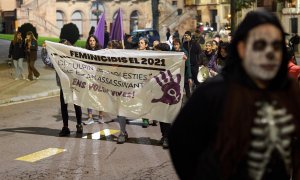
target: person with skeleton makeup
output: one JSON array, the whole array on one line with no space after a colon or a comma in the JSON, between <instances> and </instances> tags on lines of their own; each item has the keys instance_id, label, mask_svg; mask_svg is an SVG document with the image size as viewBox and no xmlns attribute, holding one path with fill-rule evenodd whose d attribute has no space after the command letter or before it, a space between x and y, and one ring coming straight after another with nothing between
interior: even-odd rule
<instances>
[{"instance_id":1,"label":"person with skeleton makeup","mask_svg":"<svg viewBox=\"0 0 300 180\"><path fill-rule=\"evenodd\" d=\"M279 21L275 15L263 10L248 13L235 32L229 52L229 56L221 73L201 84L178 115L173 124L169 136L169 145L172 162L180 179L187 180L218 180L278 180L300 179L300 146L299 141L300 131L299 127L300 113L300 94L296 83L288 75L288 60L287 51L284 40L284 31Z\"/></svg>"}]
</instances>

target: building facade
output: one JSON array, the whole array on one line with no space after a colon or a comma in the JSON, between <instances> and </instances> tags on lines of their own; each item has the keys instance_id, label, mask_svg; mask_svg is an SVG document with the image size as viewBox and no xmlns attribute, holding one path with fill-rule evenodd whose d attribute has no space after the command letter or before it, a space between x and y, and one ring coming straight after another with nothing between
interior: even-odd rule
<instances>
[{"instance_id":1,"label":"building facade","mask_svg":"<svg viewBox=\"0 0 300 180\"><path fill-rule=\"evenodd\" d=\"M82 37L86 38L92 26L96 27L98 18L103 13L105 13L107 28L109 31L118 9L121 8L123 15L123 27L126 34L136 29L152 28L152 7L151 0L10 0L14 3L7 3L7 0L0 0L0 5L1 19L4 23L5 29L4 33L12 33L17 30L18 27L25 23L31 23L37 28L37 32L42 36L51 36L58 37L61 29L64 24L72 22L72 23L76 24ZM159 1L158 7L159 11L159 16L158 18L160 34L164 34L168 27L172 30L178 30L182 34L186 30L193 30L196 26L197 13L195 8L186 5L184 0L166 0L164 1Z\"/></svg>"},{"instance_id":2,"label":"building facade","mask_svg":"<svg viewBox=\"0 0 300 180\"><path fill-rule=\"evenodd\" d=\"M196 19L198 24L201 23L207 26L213 27L215 31L220 31L218 30L222 29L230 24L230 0L185 0L185 4L188 6L192 6L196 7L197 13L197 17Z\"/></svg>"}]
</instances>

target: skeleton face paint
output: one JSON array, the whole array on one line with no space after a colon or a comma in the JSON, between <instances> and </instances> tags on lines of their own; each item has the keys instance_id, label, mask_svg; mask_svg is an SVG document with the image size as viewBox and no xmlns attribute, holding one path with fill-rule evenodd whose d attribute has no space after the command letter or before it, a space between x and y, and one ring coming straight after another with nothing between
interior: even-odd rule
<instances>
[{"instance_id":1,"label":"skeleton face paint","mask_svg":"<svg viewBox=\"0 0 300 180\"><path fill-rule=\"evenodd\" d=\"M270 24L264 24L266 25L261 25L255 28L249 32L249 36L246 45L245 55L242 64L244 68L247 73L253 80L266 81L272 80L276 75L280 67L282 60L282 47L281 43L282 38L280 30L274 26Z\"/></svg>"}]
</instances>

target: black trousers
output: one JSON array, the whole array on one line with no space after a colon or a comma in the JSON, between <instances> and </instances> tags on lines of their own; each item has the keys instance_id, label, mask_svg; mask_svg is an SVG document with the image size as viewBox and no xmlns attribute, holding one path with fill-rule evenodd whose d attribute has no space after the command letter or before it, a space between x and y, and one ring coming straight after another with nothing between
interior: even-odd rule
<instances>
[{"instance_id":1,"label":"black trousers","mask_svg":"<svg viewBox=\"0 0 300 180\"><path fill-rule=\"evenodd\" d=\"M184 83L184 87L186 94L187 99L189 99L191 95L190 88L189 84L187 79L185 79Z\"/></svg>"},{"instance_id":2,"label":"black trousers","mask_svg":"<svg viewBox=\"0 0 300 180\"><path fill-rule=\"evenodd\" d=\"M68 114L68 104L66 104L64 100L63 93L62 89L60 89L60 95L61 111L63 121L63 125L64 127L68 127L68 121L69 117ZM81 107L74 104L74 106L77 122L78 125L82 123L82 112Z\"/></svg>"},{"instance_id":3,"label":"black trousers","mask_svg":"<svg viewBox=\"0 0 300 180\"><path fill-rule=\"evenodd\" d=\"M167 138L170 130L171 128L171 123L160 122L160 127L162 135L162 137Z\"/></svg>"},{"instance_id":4,"label":"black trousers","mask_svg":"<svg viewBox=\"0 0 300 180\"><path fill-rule=\"evenodd\" d=\"M194 83L196 86L197 88L200 84L197 79L197 77L199 70L199 66L195 65L194 65L192 66L191 67L192 79Z\"/></svg>"}]
</instances>

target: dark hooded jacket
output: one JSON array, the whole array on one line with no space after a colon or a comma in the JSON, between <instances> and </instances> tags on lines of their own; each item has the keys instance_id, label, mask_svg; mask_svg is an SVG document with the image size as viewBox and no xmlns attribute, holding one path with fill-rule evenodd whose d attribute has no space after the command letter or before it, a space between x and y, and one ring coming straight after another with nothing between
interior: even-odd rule
<instances>
[{"instance_id":1,"label":"dark hooded jacket","mask_svg":"<svg viewBox=\"0 0 300 180\"><path fill-rule=\"evenodd\" d=\"M287 111L293 115L292 121L295 125L296 129L293 135L292 151L293 153L292 160L294 171L295 179L299 179L298 171L299 167L299 144L298 139L299 135L300 103L299 91L296 84L288 78L287 69L288 60L286 49L284 43L284 33L279 21L275 16L264 11L255 11L248 14L238 28L234 37L230 51L229 58L221 74L213 78L206 81L200 85L178 115L173 124L169 136L169 141L171 158L177 173L180 179L187 180L246 180L250 179L248 173L247 158L247 154L252 136L250 131L253 124L253 120L257 117L257 108L255 102L264 101L270 102L277 101L280 106L286 107ZM267 23L274 25L280 29L282 33L282 38L283 60L279 72L266 89L260 89L256 85L245 72L241 64L241 60L236 49L237 43L246 39L250 30L258 26ZM272 180L277 179L284 180L288 180L290 175L286 172L281 159L276 153L272 153L271 163L268 164L267 169L264 173L263 180Z\"/></svg>"}]
</instances>

